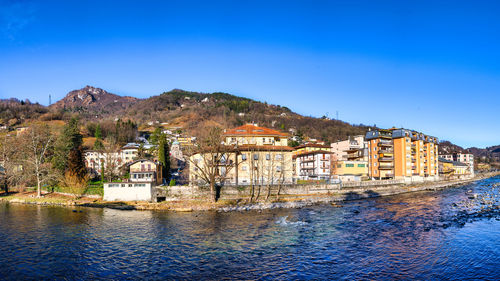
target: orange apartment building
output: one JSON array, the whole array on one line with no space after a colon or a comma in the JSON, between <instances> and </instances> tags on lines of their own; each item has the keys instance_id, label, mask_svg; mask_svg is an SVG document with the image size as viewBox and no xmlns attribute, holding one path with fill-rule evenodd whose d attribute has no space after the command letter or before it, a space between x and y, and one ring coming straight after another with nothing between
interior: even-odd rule
<instances>
[{"instance_id":1,"label":"orange apartment building","mask_svg":"<svg viewBox=\"0 0 500 281\"><path fill-rule=\"evenodd\" d=\"M438 139L412 130L391 128L393 129L371 131L367 132L366 139L368 142L368 152L369 177L373 179L402 179L414 181L437 180L439 176L438 169Z\"/></svg>"}]
</instances>

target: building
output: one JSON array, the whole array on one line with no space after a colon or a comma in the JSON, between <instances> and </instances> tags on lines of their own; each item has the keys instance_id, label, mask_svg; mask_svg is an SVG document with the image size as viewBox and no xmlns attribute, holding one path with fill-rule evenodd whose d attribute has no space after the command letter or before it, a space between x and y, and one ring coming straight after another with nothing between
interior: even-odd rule
<instances>
[{"instance_id":1,"label":"building","mask_svg":"<svg viewBox=\"0 0 500 281\"><path fill-rule=\"evenodd\" d=\"M120 183L104 183L104 190L103 199L106 201L147 201L151 202L156 201L156 196L155 187L163 182L162 167L160 163L152 160L141 159L128 164L129 170L130 178Z\"/></svg>"},{"instance_id":2,"label":"building","mask_svg":"<svg viewBox=\"0 0 500 281\"><path fill-rule=\"evenodd\" d=\"M474 156L473 154L465 153L451 153L453 154L441 155L439 156L447 160L459 162L466 164L468 168L468 173L472 176L474 176Z\"/></svg>"},{"instance_id":3,"label":"building","mask_svg":"<svg viewBox=\"0 0 500 281\"><path fill-rule=\"evenodd\" d=\"M341 180L342 181L360 181L366 179L368 175L368 166L367 161L363 161L353 160L355 161L347 160L340 160L342 161L337 161L333 163L332 171L333 175L332 178Z\"/></svg>"},{"instance_id":4,"label":"building","mask_svg":"<svg viewBox=\"0 0 500 281\"><path fill-rule=\"evenodd\" d=\"M351 137L347 140L331 143L331 150L334 154L335 158L340 161L340 160L359 161L368 161L368 154L367 143L365 140L364 136L360 135Z\"/></svg>"},{"instance_id":5,"label":"building","mask_svg":"<svg viewBox=\"0 0 500 281\"><path fill-rule=\"evenodd\" d=\"M236 128L225 131L223 136L226 149L220 162L212 165L218 165L219 176L224 178L224 184L241 185L248 185L252 184L259 185L293 183L292 150L294 149L288 146L288 135L278 131L264 127L260 127L256 124L247 124ZM190 157L190 175L189 179L191 184L205 184L201 174L206 167L204 163L210 163L207 159L213 156L208 153L199 153Z\"/></svg>"},{"instance_id":6,"label":"building","mask_svg":"<svg viewBox=\"0 0 500 281\"><path fill-rule=\"evenodd\" d=\"M316 150L304 151L300 153L293 155L294 165L295 170L294 176L299 180L330 180L331 176L331 167L332 159L331 157L332 153L327 150Z\"/></svg>"},{"instance_id":7,"label":"building","mask_svg":"<svg viewBox=\"0 0 500 281\"><path fill-rule=\"evenodd\" d=\"M85 163L86 167L97 174L101 174L103 167L109 169L113 169L116 173L121 166L132 162L138 157L140 144L130 143L123 146L120 150L113 152L105 152L93 150L89 150L84 153Z\"/></svg>"},{"instance_id":8,"label":"building","mask_svg":"<svg viewBox=\"0 0 500 281\"><path fill-rule=\"evenodd\" d=\"M367 132L366 139L368 142L368 167L369 177L373 179L402 179L414 181L435 180L439 179L438 168L438 139L412 130L392 128L388 130L377 130Z\"/></svg>"}]
</instances>

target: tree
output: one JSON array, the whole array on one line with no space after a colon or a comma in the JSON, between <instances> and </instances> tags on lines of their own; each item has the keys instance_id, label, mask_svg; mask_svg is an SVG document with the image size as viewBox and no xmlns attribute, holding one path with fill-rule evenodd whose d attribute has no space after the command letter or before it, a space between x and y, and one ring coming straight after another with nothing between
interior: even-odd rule
<instances>
[{"instance_id":1,"label":"tree","mask_svg":"<svg viewBox=\"0 0 500 281\"><path fill-rule=\"evenodd\" d=\"M32 177L36 180L37 192L37 197L41 197L41 185L51 179L51 165L48 160L52 149L52 136L49 127L46 125L34 125L28 129L28 131L20 136L18 140L19 148L17 155L17 162L22 164L22 169L21 174L27 177Z\"/></svg>"},{"instance_id":2,"label":"tree","mask_svg":"<svg viewBox=\"0 0 500 281\"><path fill-rule=\"evenodd\" d=\"M234 164L229 159L229 155L232 153L231 148L223 144L222 129L218 127L209 127L198 139L197 143L192 149L192 151L188 151L189 156L187 158L191 166L190 172L194 174L190 175L192 179L197 178L210 186L211 199L212 203L217 201L217 197L216 188L221 188L230 170Z\"/></svg>"},{"instance_id":3,"label":"tree","mask_svg":"<svg viewBox=\"0 0 500 281\"><path fill-rule=\"evenodd\" d=\"M78 119L72 118L64 127L62 133L57 140L55 147L55 151L54 156L52 159L52 163L55 169L59 171L60 175L64 175L68 167L68 157L70 152L74 149L79 149L83 142L83 138L80 133L78 123Z\"/></svg>"},{"instance_id":4,"label":"tree","mask_svg":"<svg viewBox=\"0 0 500 281\"><path fill-rule=\"evenodd\" d=\"M94 135L96 139L94 143L94 144L93 148L96 150L101 150L105 147L103 147L102 138L102 134L100 124L97 124Z\"/></svg>"},{"instance_id":5,"label":"tree","mask_svg":"<svg viewBox=\"0 0 500 281\"><path fill-rule=\"evenodd\" d=\"M158 147L158 159L159 161L162 165L162 174L163 176L167 181L170 177L170 151L168 142L165 134L161 134L160 137Z\"/></svg>"}]
</instances>

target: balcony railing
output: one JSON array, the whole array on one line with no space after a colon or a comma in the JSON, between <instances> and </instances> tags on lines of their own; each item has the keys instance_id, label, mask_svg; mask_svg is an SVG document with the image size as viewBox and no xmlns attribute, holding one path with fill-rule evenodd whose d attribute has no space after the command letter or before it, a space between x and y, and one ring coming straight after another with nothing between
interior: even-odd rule
<instances>
[{"instance_id":1,"label":"balcony railing","mask_svg":"<svg viewBox=\"0 0 500 281\"><path fill-rule=\"evenodd\" d=\"M380 160L378 161L383 162L391 162L395 159L392 157L382 157L378 159Z\"/></svg>"}]
</instances>

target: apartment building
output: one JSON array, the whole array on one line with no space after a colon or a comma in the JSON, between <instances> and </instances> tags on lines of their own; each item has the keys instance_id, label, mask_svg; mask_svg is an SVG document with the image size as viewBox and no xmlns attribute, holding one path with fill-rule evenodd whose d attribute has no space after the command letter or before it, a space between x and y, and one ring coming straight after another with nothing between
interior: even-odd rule
<instances>
[{"instance_id":1,"label":"apartment building","mask_svg":"<svg viewBox=\"0 0 500 281\"><path fill-rule=\"evenodd\" d=\"M368 159L367 153L368 155L367 143L363 135L356 136L350 137L347 140L331 143L331 150L336 160L362 161L367 161Z\"/></svg>"},{"instance_id":2,"label":"apartment building","mask_svg":"<svg viewBox=\"0 0 500 281\"><path fill-rule=\"evenodd\" d=\"M247 124L233 129L225 130L224 134L225 144L227 149L223 158L217 163L219 171L219 175L224 178L225 184L242 185L254 184L258 185L271 184L289 184L293 182L292 148L288 146L288 135L284 133L269 128L261 127L256 124ZM203 184L203 178L200 173L202 173L204 162L210 163L207 157L213 157L208 153L199 153L192 156L190 162L197 165L190 165L190 184Z\"/></svg>"},{"instance_id":3,"label":"apartment building","mask_svg":"<svg viewBox=\"0 0 500 281\"><path fill-rule=\"evenodd\" d=\"M133 162L137 158L139 150L139 145L134 143L130 143L123 146L120 150L113 152L105 152L93 150L86 151L84 154L85 162L86 167L95 173L100 174L103 167L109 169L117 171L122 165Z\"/></svg>"},{"instance_id":4,"label":"apartment building","mask_svg":"<svg viewBox=\"0 0 500 281\"><path fill-rule=\"evenodd\" d=\"M400 179L421 181L426 180L437 180L439 175L438 172L438 139L413 130L391 128L387 130L381 129L367 132L366 139L368 142L368 156L369 176L373 179Z\"/></svg>"},{"instance_id":5,"label":"apartment building","mask_svg":"<svg viewBox=\"0 0 500 281\"><path fill-rule=\"evenodd\" d=\"M463 153L451 153L453 154L442 155L438 155L441 157L447 160L452 161L463 163L467 165L467 171L466 171L469 175L474 176L474 156L473 154Z\"/></svg>"},{"instance_id":6,"label":"apartment building","mask_svg":"<svg viewBox=\"0 0 500 281\"><path fill-rule=\"evenodd\" d=\"M302 180L329 180L331 177L331 165L332 163L331 152L326 150L313 150L309 151L304 151L300 153L293 156L295 172L294 175L297 179Z\"/></svg>"}]
</instances>

